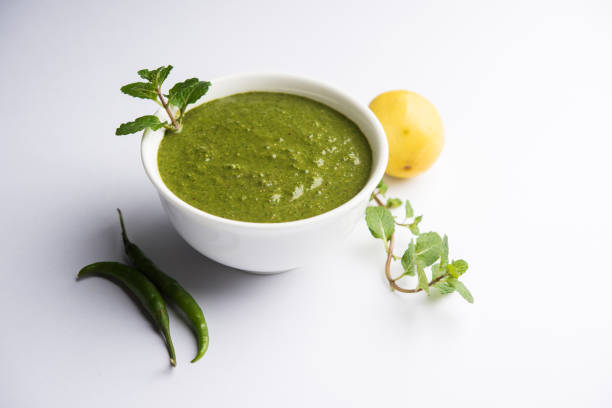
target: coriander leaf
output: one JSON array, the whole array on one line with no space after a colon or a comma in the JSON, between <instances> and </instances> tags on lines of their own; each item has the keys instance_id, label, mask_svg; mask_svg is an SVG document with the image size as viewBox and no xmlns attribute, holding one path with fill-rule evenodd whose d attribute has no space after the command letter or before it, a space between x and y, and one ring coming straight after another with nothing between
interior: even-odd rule
<instances>
[{"instance_id":1,"label":"coriander leaf","mask_svg":"<svg viewBox=\"0 0 612 408\"><path fill-rule=\"evenodd\" d=\"M380 194L384 196L386 193L388 189L388 186L384 183L384 179L380 179L382 180L378 183L377 188L378 189Z\"/></svg>"},{"instance_id":2,"label":"coriander leaf","mask_svg":"<svg viewBox=\"0 0 612 408\"><path fill-rule=\"evenodd\" d=\"M151 128L152 130L156 130L164 126L168 122L161 122L157 116L151 115L147 115L138 118L131 122L124 123L119 126L116 131L116 135L125 135L138 132L147 128Z\"/></svg>"},{"instance_id":3,"label":"coriander leaf","mask_svg":"<svg viewBox=\"0 0 612 408\"><path fill-rule=\"evenodd\" d=\"M443 281L435 284L434 285L440 292L442 294L446 294L451 293L455 291L455 288L450 284L447 282Z\"/></svg>"},{"instance_id":4,"label":"coriander leaf","mask_svg":"<svg viewBox=\"0 0 612 408\"><path fill-rule=\"evenodd\" d=\"M441 256L442 248L442 240L438 233L432 232L427 232L419 235L416 241L416 255L418 260L423 263L424 266L430 266Z\"/></svg>"},{"instance_id":5,"label":"coriander leaf","mask_svg":"<svg viewBox=\"0 0 612 408\"><path fill-rule=\"evenodd\" d=\"M466 272L468 268L468 263L464 260L460 259L452 262L452 264L456 269L458 276L460 276Z\"/></svg>"},{"instance_id":6,"label":"coriander leaf","mask_svg":"<svg viewBox=\"0 0 612 408\"><path fill-rule=\"evenodd\" d=\"M467 288L463 283L456 279L448 279L448 282L467 302L472 303L474 302L473 296Z\"/></svg>"},{"instance_id":7,"label":"coriander leaf","mask_svg":"<svg viewBox=\"0 0 612 408\"><path fill-rule=\"evenodd\" d=\"M387 208L392 209L399 207L403 204L402 203L401 199L395 198L389 198L387 201L386 206Z\"/></svg>"},{"instance_id":8,"label":"coriander leaf","mask_svg":"<svg viewBox=\"0 0 612 408\"><path fill-rule=\"evenodd\" d=\"M418 283L418 287L423 289L428 295L430 294L429 285L426 274L425 273L423 263L419 261L417 261L417 267Z\"/></svg>"},{"instance_id":9,"label":"coriander leaf","mask_svg":"<svg viewBox=\"0 0 612 408\"><path fill-rule=\"evenodd\" d=\"M417 216L409 226L408 226L413 235L420 235L419 224L421 222L423 217L421 216Z\"/></svg>"},{"instance_id":10,"label":"coriander leaf","mask_svg":"<svg viewBox=\"0 0 612 408\"><path fill-rule=\"evenodd\" d=\"M149 99L156 100L157 96L154 85L151 83L139 82L135 82L121 87L122 92L131 96L144 99Z\"/></svg>"},{"instance_id":11,"label":"coriander leaf","mask_svg":"<svg viewBox=\"0 0 612 408\"><path fill-rule=\"evenodd\" d=\"M407 200L405 202L405 210L406 218L411 218L414 216L414 212L410 202L411 201Z\"/></svg>"},{"instance_id":12,"label":"coriander leaf","mask_svg":"<svg viewBox=\"0 0 612 408\"><path fill-rule=\"evenodd\" d=\"M138 75L142 78L152 83L156 89L160 87L163 83L172 69L173 67L170 65L166 66L162 66L154 70L143 69L138 71Z\"/></svg>"},{"instance_id":13,"label":"coriander leaf","mask_svg":"<svg viewBox=\"0 0 612 408\"><path fill-rule=\"evenodd\" d=\"M402 256L401 263L406 275L414 276L416 273L416 258L414 240L411 241L407 249Z\"/></svg>"},{"instance_id":14,"label":"coriander leaf","mask_svg":"<svg viewBox=\"0 0 612 408\"><path fill-rule=\"evenodd\" d=\"M371 233L374 237L382 239L386 241L390 238L394 231L395 225L393 217L390 211L384 207L376 206L370 206L366 208L366 222Z\"/></svg>"},{"instance_id":15,"label":"coriander leaf","mask_svg":"<svg viewBox=\"0 0 612 408\"><path fill-rule=\"evenodd\" d=\"M210 82L200 80L196 78L192 78L176 84L170 89L168 96L168 102L179 109L183 113L187 105L194 103L199 99L207 92L210 85Z\"/></svg>"}]
</instances>

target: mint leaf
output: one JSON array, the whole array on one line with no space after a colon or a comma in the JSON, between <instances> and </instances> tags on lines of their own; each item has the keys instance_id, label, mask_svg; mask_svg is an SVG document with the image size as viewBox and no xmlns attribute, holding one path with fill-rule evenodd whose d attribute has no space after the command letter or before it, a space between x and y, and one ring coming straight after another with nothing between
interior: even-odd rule
<instances>
[{"instance_id":1,"label":"mint leaf","mask_svg":"<svg viewBox=\"0 0 612 408\"><path fill-rule=\"evenodd\" d=\"M145 99L149 99L156 100L157 98L155 87L152 83L139 82L135 82L121 87L121 91L126 94L135 97Z\"/></svg>"},{"instance_id":2,"label":"mint leaf","mask_svg":"<svg viewBox=\"0 0 612 408\"><path fill-rule=\"evenodd\" d=\"M447 266L447 270L448 274L454 278L457 278L466 272L468 268L468 265L466 261L462 260L453 261L453 262Z\"/></svg>"},{"instance_id":3,"label":"mint leaf","mask_svg":"<svg viewBox=\"0 0 612 408\"><path fill-rule=\"evenodd\" d=\"M138 118L131 122L124 123L119 126L116 131L116 135L125 135L138 132L147 128L151 128L152 130L156 130L164 126L168 122L161 122L157 116L151 115L147 115Z\"/></svg>"},{"instance_id":4,"label":"mint leaf","mask_svg":"<svg viewBox=\"0 0 612 408\"><path fill-rule=\"evenodd\" d=\"M142 78L148 81L153 84L155 89L159 88L163 83L172 69L173 67L170 65L166 66L162 66L154 70L143 69L138 71L138 75Z\"/></svg>"},{"instance_id":5,"label":"mint leaf","mask_svg":"<svg viewBox=\"0 0 612 408\"><path fill-rule=\"evenodd\" d=\"M394 231L395 225L393 217L390 211L384 207L376 206L370 206L366 208L366 223L372 235L376 238L382 239L386 241L390 238Z\"/></svg>"},{"instance_id":6,"label":"mint leaf","mask_svg":"<svg viewBox=\"0 0 612 408\"><path fill-rule=\"evenodd\" d=\"M418 283L418 287L423 289L428 295L430 294L429 285L426 274L425 273L423 263L419 261L417 261L417 267Z\"/></svg>"},{"instance_id":7,"label":"mint leaf","mask_svg":"<svg viewBox=\"0 0 612 408\"><path fill-rule=\"evenodd\" d=\"M196 78L192 78L176 84L170 89L168 96L168 102L179 109L183 113L187 105L194 103L203 96L207 92L210 85L210 82L200 80Z\"/></svg>"},{"instance_id":8,"label":"mint leaf","mask_svg":"<svg viewBox=\"0 0 612 408\"><path fill-rule=\"evenodd\" d=\"M210 82L206 81L200 81L192 87L187 102L187 104L192 104L198 101L200 98L206 94L211 84Z\"/></svg>"},{"instance_id":9,"label":"mint leaf","mask_svg":"<svg viewBox=\"0 0 612 408\"><path fill-rule=\"evenodd\" d=\"M384 183L384 179L381 179L376 188L378 189L380 194L384 196L386 193L388 189L388 186Z\"/></svg>"},{"instance_id":10,"label":"mint leaf","mask_svg":"<svg viewBox=\"0 0 612 408\"><path fill-rule=\"evenodd\" d=\"M442 242L442 248L440 264L440 269L443 273L445 271L448 264L448 255L449 251L448 240L447 235L444 235Z\"/></svg>"},{"instance_id":11,"label":"mint leaf","mask_svg":"<svg viewBox=\"0 0 612 408\"><path fill-rule=\"evenodd\" d=\"M389 198L387 201L386 206L387 208L392 209L400 207L402 204L402 203L401 199L395 198Z\"/></svg>"},{"instance_id":12,"label":"mint leaf","mask_svg":"<svg viewBox=\"0 0 612 408\"><path fill-rule=\"evenodd\" d=\"M456 279L448 279L448 283L464 298L467 302L472 303L474 302L473 296L467 288L463 283Z\"/></svg>"},{"instance_id":13,"label":"mint leaf","mask_svg":"<svg viewBox=\"0 0 612 408\"><path fill-rule=\"evenodd\" d=\"M442 281L435 284L434 285L439 291L442 294L447 294L451 293L455 291L455 289L452 285L447 282Z\"/></svg>"},{"instance_id":14,"label":"mint leaf","mask_svg":"<svg viewBox=\"0 0 612 408\"><path fill-rule=\"evenodd\" d=\"M409 226L408 226L413 235L420 235L419 224L421 222L423 217L421 216L417 216Z\"/></svg>"},{"instance_id":15,"label":"mint leaf","mask_svg":"<svg viewBox=\"0 0 612 408\"><path fill-rule=\"evenodd\" d=\"M436 262L441 255L442 249L442 240L438 233L432 232L427 232L419 235L416 241L416 256L418 261L422 262L424 266L429 266Z\"/></svg>"},{"instance_id":16,"label":"mint leaf","mask_svg":"<svg viewBox=\"0 0 612 408\"><path fill-rule=\"evenodd\" d=\"M410 202L411 201L407 200L405 202L405 214L406 218L411 218L414 216L414 212Z\"/></svg>"},{"instance_id":17,"label":"mint leaf","mask_svg":"<svg viewBox=\"0 0 612 408\"><path fill-rule=\"evenodd\" d=\"M454 266L458 275L459 276L460 276L466 272L468 268L468 263L464 260L460 259L452 262L452 266Z\"/></svg>"},{"instance_id":18,"label":"mint leaf","mask_svg":"<svg viewBox=\"0 0 612 408\"><path fill-rule=\"evenodd\" d=\"M410 244L404 253L401 260L402 267L407 275L414 276L416 273L416 258L414 240L411 240Z\"/></svg>"},{"instance_id":19,"label":"mint leaf","mask_svg":"<svg viewBox=\"0 0 612 408\"><path fill-rule=\"evenodd\" d=\"M443 272L440 272L441 270L440 266L442 265L439 263L435 263L437 264L432 265L431 272L432 270L432 280L437 278L443 274Z\"/></svg>"}]
</instances>

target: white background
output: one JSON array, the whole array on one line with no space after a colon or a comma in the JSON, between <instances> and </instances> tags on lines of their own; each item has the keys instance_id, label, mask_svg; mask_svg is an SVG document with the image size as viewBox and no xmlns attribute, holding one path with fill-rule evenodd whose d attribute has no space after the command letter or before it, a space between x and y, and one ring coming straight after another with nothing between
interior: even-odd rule
<instances>
[{"instance_id":1,"label":"white background","mask_svg":"<svg viewBox=\"0 0 612 408\"><path fill-rule=\"evenodd\" d=\"M415 2L354 1L342 3L321 0L302 2L160 1L36 2L4 0L0 5L1 227L0 308L0 407L211 406L359 406L612 407L612 304L611 231L612 5L607 1ZM120 94L119 86L137 80L136 69L174 64L169 82L195 75L205 79L247 71L278 71L308 76L331 83L367 103L378 93L399 87L422 93L438 107L446 126L446 146L438 162L428 173L409 181L389 180L391 194L411 199L417 212L425 215L422 228L448 233L452 256L470 261L465 281L476 298L472 306L455 294L441 298L391 293L383 277L384 254L381 243L371 239L365 225L359 225L341 250L307 268L264 278L218 265L195 252L173 230L139 162L139 136L114 137L115 126L154 109L152 104ZM171 313L171 327L180 365L170 370L162 341L123 290L100 278L74 282L79 268L93 261L123 259L115 208L123 208L132 238L162 267L177 277L202 305L210 325L211 345L206 357L193 366L189 362L195 352L195 341L186 326Z\"/></svg>"}]
</instances>

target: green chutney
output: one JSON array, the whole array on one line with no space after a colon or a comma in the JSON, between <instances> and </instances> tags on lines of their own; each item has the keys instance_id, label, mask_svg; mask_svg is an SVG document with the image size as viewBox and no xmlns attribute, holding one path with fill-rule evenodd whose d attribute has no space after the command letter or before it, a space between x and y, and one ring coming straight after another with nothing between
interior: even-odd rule
<instances>
[{"instance_id":1,"label":"green chutney","mask_svg":"<svg viewBox=\"0 0 612 408\"><path fill-rule=\"evenodd\" d=\"M308 218L334 209L354 197L366 184L371 172L372 154L367 140L357 125L340 113L325 105L310 99L290 94L263 92L249 92L225 97L208 102L190 110L185 115L181 133L167 133L158 149L158 166L163 181L170 190L185 202L208 213L233 220L276 223Z\"/></svg>"}]
</instances>

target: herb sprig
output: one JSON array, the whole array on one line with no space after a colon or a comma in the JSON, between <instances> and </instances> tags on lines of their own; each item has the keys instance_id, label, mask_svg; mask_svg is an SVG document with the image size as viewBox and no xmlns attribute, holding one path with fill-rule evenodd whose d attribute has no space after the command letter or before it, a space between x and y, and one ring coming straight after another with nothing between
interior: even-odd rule
<instances>
[{"instance_id":1,"label":"herb sprig","mask_svg":"<svg viewBox=\"0 0 612 408\"><path fill-rule=\"evenodd\" d=\"M169 65L159 67L153 70L143 69L138 71L138 75L147 82L134 82L121 87L121 91L126 94L137 98L153 100L166 111L171 123L161 121L156 115L147 115L139 117L133 121L121 124L116 131L116 135L124 135L138 132L147 128L156 130L162 127L173 132L180 132L184 115L187 106L194 103L206 94L211 84L206 81L201 81L197 78L191 78L177 83L169 90L168 94L163 94L161 88L173 67Z\"/></svg>"},{"instance_id":2,"label":"herb sprig","mask_svg":"<svg viewBox=\"0 0 612 408\"><path fill-rule=\"evenodd\" d=\"M416 293L424 290L429 296L431 287L436 288L442 295L457 291L469 304L474 302L473 296L467 288L459 279L468 269L467 261L462 259L449 261L449 252L448 239L446 235L442 237L436 232L420 232L419 224L422 220L422 216L414 217L414 211L409 201L405 199L403 221L399 222L390 210L402 207L402 200L395 198L386 198L388 187L382 179L371 196L371 200L377 205L366 207L366 222L369 229L374 238L383 240L387 256L385 264L385 275L392 289L404 293ZM408 228L414 236L401 257L394 255L394 249L396 226ZM408 276L415 276L419 279L416 288L407 289L399 285L399 281ZM391 274L391 265L393 260L400 260L404 272L394 278ZM428 279L427 269L432 279Z\"/></svg>"}]
</instances>

